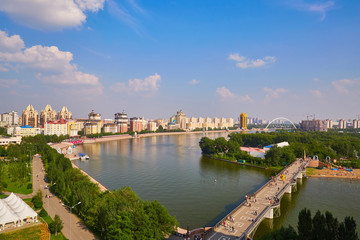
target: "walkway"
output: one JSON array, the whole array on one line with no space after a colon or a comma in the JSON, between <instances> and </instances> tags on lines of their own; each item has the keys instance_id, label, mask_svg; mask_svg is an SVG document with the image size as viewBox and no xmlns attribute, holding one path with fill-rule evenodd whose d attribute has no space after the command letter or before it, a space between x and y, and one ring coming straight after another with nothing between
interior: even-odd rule
<instances>
[{"instance_id":1,"label":"walkway","mask_svg":"<svg viewBox=\"0 0 360 240\"><path fill-rule=\"evenodd\" d=\"M78 240L89 240L98 239L84 224L74 213L70 215L69 210L60 203L59 204L60 199L58 197L46 198L44 197L49 194L49 190L44 188L47 184L44 180L45 175L45 171L41 170L44 168L41 158L37 157L33 157L33 187L35 194L39 188L43 193L43 207L49 214L53 219L55 216L55 214L59 215L64 224L62 232L66 238L70 239L70 238ZM70 225L71 227L71 233L70 230Z\"/></svg>"},{"instance_id":2,"label":"walkway","mask_svg":"<svg viewBox=\"0 0 360 240\"><path fill-rule=\"evenodd\" d=\"M280 173L272 180L268 182L260 189L255 193L255 197L253 197L239 205L236 209L229 214L233 219L231 220L224 219L219 222L208 235L205 239L209 240L229 240L240 239L241 236L250 234L252 230L249 233L249 228L254 226L254 222L260 223L269 209L268 207L271 206L270 200L279 193L281 193L280 199L286 187L289 187L288 183L292 181L292 180L302 168L306 164L299 158L287 168L280 172L286 176L284 183L280 179ZM253 202L255 198L257 202ZM271 203L274 203L273 199Z\"/></svg>"}]
</instances>

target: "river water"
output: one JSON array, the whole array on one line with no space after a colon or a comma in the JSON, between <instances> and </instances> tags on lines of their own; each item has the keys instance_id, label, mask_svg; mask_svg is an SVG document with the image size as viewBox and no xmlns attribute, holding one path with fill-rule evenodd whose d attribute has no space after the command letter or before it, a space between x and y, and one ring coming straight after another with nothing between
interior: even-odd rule
<instances>
[{"instance_id":1,"label":"river water","mask_svg":"<svg viewBox=\"0 0 360 240\"><path fill-rule=\"evenodd\" d=\"M90 160L84 161L76 160L74 163L111 190L129 186L144 200L157 200L166 207L171 215L175 215L181 227L191 229L204 226L212 226L219 220L244 200L244 196L257 190L267 181L271 173L262 169L253 168L207 158L202 156L198 143L203 134L197 134L160 136L81 145L77 150L90 156ZM290 195L286 194L283 199L281 205L282 216L276 219L263 221L257 232L257 236L264 234L274 227L278 228L282 225L292 224L296 228L298 211L305 207L309 208L314 211L318 209L323 210L329 209L341 220L347 215L353 215L360 225L360 208L358 204L360 197L360 181L332 179L321 179L311 178L298 183L298 192ZM214 138L222 136L226 137L226 133L207 133L207 137Z\"/></svg>"}]
</instances>

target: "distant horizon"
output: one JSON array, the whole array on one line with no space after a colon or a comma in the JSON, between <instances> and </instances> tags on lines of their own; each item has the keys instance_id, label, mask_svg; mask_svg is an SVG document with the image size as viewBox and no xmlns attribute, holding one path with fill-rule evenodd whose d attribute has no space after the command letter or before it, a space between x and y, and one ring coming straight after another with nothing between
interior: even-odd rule
<instances>
[{"instance_id":1,"label":"distant horizon","mask_svg":"<svg viewBox=\"0 0 360 240\"><path fill-rule=\"evenodd\" d=\"M356 119L360 114L360 63L358 59L360 52L360 1L352 0L264 0L259 2L230 0L225 2L201 0L197 1L93 0L89 1L67 0L67 5L57 1L24 2L20 0L3 0L0 9L0 113L13 110L22 111L30 102L39 110L48 103L56 109L67 105L76 117L85 116L93 109L107 118L125 109L130 116L143 116L150 119L166 118L179 109L183 109L187 116L219 116L236 119L241 112L269 120L282 116L297 122L315 114L317 119Z\"/></svg>"},{"instance_id":2,"label":"distant horizon","mask_svg":"<svg viewBox=\"0 0 360 240\"><path fill-rule=\"evenodd\" d=\"M113 113L112 117L104 117L104 115L99 111L94 110L96 109L92 109L84 116L77 116L76 112L71 111L71 107L64 105L58 108L54 108L51 104L49 104L52 108L54 110L58 113L62 108L64 106L66 106L73 116L73 119L87 119L89 114L92 110L96 113L102 114L101 115L102 120L107 119L114 119L114 114L117 113L124 111L128 116L128 118L135 117L142 117L147 120L168 119L172 117L172 116L177 114L175 113L181 109L178 109L172 113L167 117L158 117L152 118L144 116L134 115L129 115L127 111L125 109ZM238 112L240 113L235 117L213 116L187 115L185 111L182 109L187 118L195 117L196 118L200 117L207 118L205 117L216 118L233 118L235 123L239 121L239 117L242 112ZM360 119L360 118L318 118L315 114L315 119L320 120L325 120L330 119L334 121L338 121L342 119L346 120L347 121L351 121L355 119ZM260 116L249 116L248 114L248 118L257 118L260 120L271 121L279 117L281 117L288 118L285 116L278 116L271 119L264 118ZM23 111L24 111L29 104L22 110L21 111L17 111L14 109L8 111L2 112L0 112L0 114L8 113L12 111L16 111L18 114L18 116L21 116ZM31 104L38 113L40 117L40 115L41 111L45 109L46 104L42 109L38 108L32 104ZM290 120L295 123L298 123L302 121L300 120L307 120L307 118L296 120L291 119L287 118ZM313 115L308 115L308 120L312 120L314 119Z\"/></svg>"}]
</instances>

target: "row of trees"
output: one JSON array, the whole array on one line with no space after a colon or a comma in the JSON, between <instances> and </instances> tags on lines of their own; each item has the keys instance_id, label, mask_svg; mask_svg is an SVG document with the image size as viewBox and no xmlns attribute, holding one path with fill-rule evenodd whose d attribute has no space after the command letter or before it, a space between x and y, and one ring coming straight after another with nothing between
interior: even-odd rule
<instances>
[{"instance_id":1,"label":"row of trees","mask_svg":"<svg viewBox=\"0 0 360 240\"><path fill-rule=\"evenodd\" d=\"M312 219L311 215L311 211L307 209L304 209L299 212L298 219L297 232L290 224L288 227L284 227L269 234L261 238L261 240L359 240L359 239L356 227L356 221L351 217L345 217L344 222L340 222L331 213L327 211L323 214L318 210Z\"/></svg>"},{"instance_id":2,"label":"row of trees","mask_svg":"<svg viewBox=\"0 0 360 240\"><path fill-rule=\"evenodd\" d=\"M339 157L355 158L355 154L360 152L360 134L336 132L337 131L323 132L305 132L298 131L294 132L279 132L247 134L233 133L229 135L230 139L236 141L242 146L251 146L255 147L259 146L263 147L268 145L285 141L289 142L292 150L297 157L302 157L305 149L307 155L317 155L321 159L325 159L327 155L332 158L341 158Z\"/></svg>"},{"instance_id":3,"label":"row of trees","mask_svg":"<svg viewBox=\"0 0 360 240\"><path fill-rule=\"evenodd\" d=\"M321 159L325 159L328 155L332 159L347 158L348 160L343 164L352 167L360 167L360 160L355 158L357 153L360 153L360 135L352 133L343 133L335 131L331 132L279 132L247 134L239 133L230 133L228 142L224 137L213 140L206 137L201 139L199 144L203 154L234 160L242 159L256 165L265 166L279 166L286 165L292 162L298 157L303 157L305 149L306 154L311 156L316 155ZM257 158L251 156L245 152L240 151L240 146L253 147L263 147L272 144L284 141L289 142L290 146L281 148L273 147L265 154L265 159Z\"/></svg>"},{"instance_id":4,"label":"row of trees","mask_svg":"<svg viewBox=\"0 0 360 240\"><path fill-rule=\"evenodd\" d=\"M240 145L236 139L230 138L228 141L223 137L213 140L206 137L202 137L199 144L203 154L212 156L218 158L226 159L231 160L246 160L250 164L261 166L279 166L286 165L294 161L296 157L293 153L289 147L278 148L276 147L270 149L265 156L265 160L261 158L252 156L246 152L240 150Z\"/></svg>"},{"instance_id":5,"label":"row of trees","mask_svg":"<svg viewBox=\"0 0 360 240\"><path fill-rule=\"evenodd\" d=\"M32 137L24 138L22 144L31 144L36 146L37 152L41 154L47 173L47 178L49 182L56 183L51 189L62 198L64 203L71 206L79 202L82 203L73 209L93 231L98 232L103 238L110 239L162 239L165 235L173 232L178 224L175 217L169 215L165 207L161 205L156 201L150 202L144 201L139 198L134 191L127 187L118 190L101 192L98 186L91 182L88 177L81 173L80 169L72 168L70 160L66 158L55 150L49 147L46 143L47 141L43 135Z\"/></svg>"}]
</instances>

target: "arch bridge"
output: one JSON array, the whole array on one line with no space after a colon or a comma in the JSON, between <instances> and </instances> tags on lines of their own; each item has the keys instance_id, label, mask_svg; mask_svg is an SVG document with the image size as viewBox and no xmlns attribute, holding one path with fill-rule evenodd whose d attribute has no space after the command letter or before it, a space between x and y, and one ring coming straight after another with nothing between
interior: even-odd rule
<instances>
[{"instance_id":1,"label":"arch bridge","mask_svg":"<svg viewBox=\"0 0 360 240\"><path fill-rule=\"evenodd\" d=\"M278 117L274 119L269 122L265 129L269 129L267 128L274 122L280 120L285 120L289 122L290 122L290 124L295 128L293 129L297 129L295 125L290 119L283 117ZM283 126L287 125L289 124L283 124L285 123L279 125ZM282 126L281 128L283 128Z\"/></svg>"}]
</instances>

